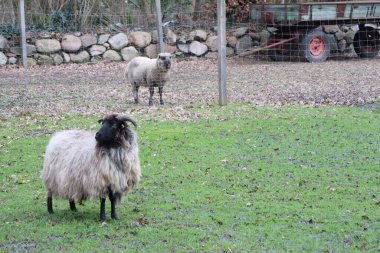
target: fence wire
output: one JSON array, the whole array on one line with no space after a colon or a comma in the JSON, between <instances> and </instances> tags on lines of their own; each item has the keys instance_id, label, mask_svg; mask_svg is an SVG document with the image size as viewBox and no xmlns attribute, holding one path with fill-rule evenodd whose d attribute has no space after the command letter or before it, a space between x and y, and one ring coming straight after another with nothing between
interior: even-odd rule
<instances>
[{"instance_id":1,"label":"fence wire","mask_svg":"<svg viewBox=\"0 0 380 253\"><path fill-rule=\"evenodd\" d=\"M233 103L250 103L254 105L283 105L290 104L331 105L362 105L374 102L379 98L380 91L378 74L379 56L377 19L366 17L345 20L325 19L321 22L300 22L298 12L288 6L286 13L283 7L275 12L271 11L274 7L269 5L253 7L248 20L237 20L233 14L227 17L227 70L228 102ZM119 62L99 62L95 64L64 64L57 66L37 66L25 71L9 66L1 67L1 83L2 113L19 113L24 110L43 114L48 113L68 113L82 112L90 114L104 113L109 110L119 111L134 108L132 90L131 86L124 77L127 61ZM217 53L213 45L206 45L209 38L217 35L217 20L214 12L205 11L197 14L185 12L172 13L163 20L165 30L170 29L176 34L177 42L169 47L175 49L171 78L165 85L163 94L166 106L175 108L198 104L216 104L218 99ZM28 43L32 44L46 34L59 40L67 31L78 32L75 16L54 13L47 15L26 11ZM120 15L97 14L88 16L86 20L88 27L79 34L115 34L121 32L128 34L133 31L144 31L151 32L156 29L154 22L148 23L145 15L130 15L125 23L115 23L121 20ZM20 63L20 42L17 22L9 23L9 17L6 23L0 23L2 35L8 39L8 46L0 49L9 59L14 58ZM188 47L195 40L206 46L206 53L196 56L190 52L181 52L180 47L184 45ZM140 91L140 107L148 107L149 89L142 87ZM191 38L190 33L197 29L206 31L207 38ZM159 106L158 90L155 90L153 106ZM58 57L63 58L63 53L46 54L51 58ZM141 55L146 55L146 48L140 48L137 52ZM31 58L43 55L35 52L27 57ZM93 56L89 61L95 63L99 56ZM115 99L123 102L115 104L111 102ZM324 16L330 16L332 12L324 12ZM154 14L148 20L156 20Z\"/></svg>"},{"instance_id":2,"label":"fence wire","mask_svg":"<svg viewBox=\"0 0 380 253\"><path fill-rule=\"evenodd\" d=\"M267 16L265 10L252 12L248 21L237 22L232 16L227 19L227 97L230 104L249 104L253 106L273 106L296 105L321 106L331 105L348 106L358 106L364 109L380 99L380 68L377 19L367 18L339 23L334 20L326 20L322 23L312 24L275 23L274 17ZM11 64L0 66L0 121L15 115L43 115L59 120L66 114L94 115L101 117L110 113L127 113L156 120L174 119L179 120L193 120L203 116L191 111L192 107L204 108L218 103L218 93L217 52L208 46L207 52L199 56L189 53L180 52L179 47L184 44L189 46L192 41L190 33L196 29L205 29L208 38L217 35L215 27L217 23L215 14L208 12L195 13L180 12L171 14L164 22L177 36L177 42L169 81L164 85L163 98L166 105L160 105L157 88L153 98L153 106L148 105L150 93L148 88L142 86L139 91L140 105L134 104L132 85L124 78L127 61L111 62L103 61L95 62L96 57L84 64L67 63L54 66L39 65L24 69ZM87 26L80 30L81 21L66 13L56 14L31 13L27 11L28 44L47 35L57 39L59 33L75 32L113 35L120 32L143 31L151 32L156 29L154 22L149 23L145 15L131 15L123 22L119 15L101 14L91 15L86 18ZM11 22L7 18L0 22L0 32L8 41L7 46L0 49L9 58L21 59L16 50L21 47L17 21ZM252 169L251 159L258 158L249 155L257 143L248 139L246 149L229 157L231 164L239 164L232 170ZM331 251L330 243L343 240L338 236L323 232L321 237L310 239L311 248L319 248L321 244ZM337 175L328 175L338 189L355 188L355 180L342 182ZM289 241L279 237L278 242L286 250L299 250L305 242ZM320 222L333 224L339 226L347 216L332 217L322 213ZM303 165L311 167L318 166L318 162L289 160L283 162L296 166ZM258 231L257 243L262 245L268 231ZM290 184L299 184L303 177L290 177ZM335 160L335 155L322 152L325 156L321 158ZM298 12L287 10L286 14L294 18ZM279 18L285 18L285 12L278 11ZM46 54L52 58L62 53ZM203 46L207 43L204 39L198 39ZM141 49L138 54L145 55L145 49ZM371 226L380 227L377 220ZM330 187L324 184L316 184L323 188ZM352 231L353 236L363 231ZM33 53L29 58L43 54ZM154 14L148 20L156 20ZM373 181L362 173L364 178ZM0 11L0 17L6 13ZM280 210L277 215L283 215Z\"/></svg>"}]
</instances>

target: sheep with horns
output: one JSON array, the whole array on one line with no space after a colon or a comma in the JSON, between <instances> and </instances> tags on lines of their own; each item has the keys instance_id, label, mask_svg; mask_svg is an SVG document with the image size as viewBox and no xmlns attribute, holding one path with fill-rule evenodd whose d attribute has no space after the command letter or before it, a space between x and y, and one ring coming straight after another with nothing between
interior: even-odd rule
<instances>
[{"instance_id":1,"label":"sheep with horns","mask_svg":"<svg viewBox=\"0 0 380 253\"><path fill-rule=\"evenodd\" d=\"M47 208L49 213L53 213L52 197L68 199L71 211L77 211L75 202L79 202L96 197L100 197L100 221L106 221L105 206L105 200L108 195L111 205L111 219L118 219L115 207L115 204L119 203L124 195L131 191L139 182L141 174L140 164L138 155L139 151L136 133L129 128L128 121L137 127L136 121L129 116L124 116L112 114L98 121L103 124L97 133L81 130L70 130L58 132L53 135L47 147L43 166L42 177L47 194Z\"/></svg>"}]
</instances>

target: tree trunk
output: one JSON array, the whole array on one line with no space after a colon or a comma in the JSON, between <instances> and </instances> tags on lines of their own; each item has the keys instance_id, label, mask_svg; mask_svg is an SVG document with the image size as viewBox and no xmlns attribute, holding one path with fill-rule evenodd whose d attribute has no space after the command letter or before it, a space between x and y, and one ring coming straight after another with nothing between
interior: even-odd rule
<instances>
[{"instance_id":1,"label":"tree trunk","mask_svg":"<svg viewBox=\"0 0 380 253\"><path fill-rule=\"evenodd\" d=\"M153 18L152 5L152 1L148 0L144 0L146 1L142 1L143 8L142 9L144 13L143 13L145 17L143 18L144 26L145 27L151 27L154 23Z\"/></svg>"},{"instance_id":2,"label":"tree trunk","mask_svg":"<svg viewBox=\"0 0 380 253\"><path fill-rule=\"evenodd\" d=\"M201 10L202 0L194 0L194 5L193 20L194 21L198 20L201 14L200 12Z\"/></svg>"}]
</instances>

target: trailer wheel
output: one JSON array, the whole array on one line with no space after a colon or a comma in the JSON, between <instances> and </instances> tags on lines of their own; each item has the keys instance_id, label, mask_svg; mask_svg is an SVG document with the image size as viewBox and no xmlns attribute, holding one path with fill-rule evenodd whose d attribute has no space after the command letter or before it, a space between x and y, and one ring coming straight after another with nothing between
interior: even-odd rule
<instances>
[{"instance_id":1,"label":"trailer wheel","mask_svg":"<svg viewBox=\"0 0 380 253\"><path fill-rule=\"evenodd\" d=\"M302 40L301 44L300 45L300 50L301 54L307 61L312 62L317 62L315 63L323 62L329 57L330 53L330 45L328 36L322 31L317 30L313 30L313 31L308 32Z\"/></svg>"},{"instance_id":2,"label":"trailer wheel","mask_svg":"<svg viewBox=\"0 0 380 253\"><path fill-rule=\"evenodd\" d=\"M371 27L364 27L364 29L356 32L354 38L353 44L354 46L354 50L359 57L364 58L372 58L376 56L379 52L380 51L380 47L377 42L380 38L379 32L373 28Z\"/></svg>"},{"instance_id":3,"label":"trailer wheel","mask_svg":"<svg viewBox=\"0 0 380 253\"><path fill-rule=\"evenodd\" d=\"M289 43L280 44L274 47L268 48L267 50L267 54L270 59L274 61L290 61L294 50L294 42L292 45L292 42L287 42ZM285 38L283 38L278 35L273 35L269 37L268 44L269 45L277 42Z\"/></svg>"}]
</instances>

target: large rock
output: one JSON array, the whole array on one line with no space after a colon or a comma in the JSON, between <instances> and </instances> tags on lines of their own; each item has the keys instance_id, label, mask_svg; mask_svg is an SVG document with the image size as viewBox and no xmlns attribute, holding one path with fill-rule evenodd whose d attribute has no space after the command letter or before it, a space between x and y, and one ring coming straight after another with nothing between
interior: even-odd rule
<instances>
[{"instance_id":1,"label":"large rock","mask_svg":"<svg viewBox=\"0 0 380 253\"><path fill-rule=\"evenodd\" d=\"M53 60L50 56L46 55L39 55L37 59L37 64L40 65L52 65L54 64Z\"/></svg>"},{"instance_id":2,"label":"large rock","mask_svg":"<svg viewBox=\"0 0 380 253\"><path fill-rule=\"evenodd\" d=\"M107 61L121 61L121 57L116 51L112 50L107 50L103 55L103 59Z\"/></svg>"},{"instance_id":3,"label":"large rock","mask_svg":"<svg viewBox=\"0 0 380 253\"><path fill-rule=\"evenodd\" d=\"M53 55L52 57L54 65L59 65L63 63L63 57L61 55L57 54Z\"/></svg>"},{"instance_id":4,"label":"large rock","mask_svg":"<svg viewBox=\"0 0 380 253\"><path fill-rule=\"evenodd\" d=\"M139 53L134 47L130 46L131 47L126 47L121 50L121 55L123 60L125 61L129 61L138 56L139 56Z\"/></svg>"},{"instance_id":5,"label":"large rock","mask_svg":"<svg viewBox=\"0 0 380 253\"><path fill-rule=\"evenodd\" d=\"M170 29L166 29L164 35L165 33L165 41L167 44L172 46L176 44L177 39L177 35Z\"/></svg>"},{"instance_id":6,"label":"large rock","mask_svg":"<svg viewBox=\"0 0 380 253\"><path fill-rule=\"evenodd\" d=\"M145 53L146 56L150 58L157 58L158 54L160 50L159 49L159 45L157 44L151 44L144 49ZM173 54L178 51L176 46L172 46L164 44L164 52L168 53Z\"/></svg>"},{"instance_id":7,"label":"large rock","mask_svg":"<svg viewBox=\"0 0 380 253\"><path fill-rule=\"evenodd\" d=\"M197 56L200 56L205 54L206 52L207 54L208 49L207 45L201 43L197 41L193 41L189 46L189 52Z\"/></svg>"},{"instance_id":8,"label":"large rock","mask_svg":"<svg viewBox=\"0 0 380 253\"><path fill-rule=\"evenodd\" d=\"M249 35L253 40L260 41L261 38L259 33L253 32L247 34L249 34Z\"/></svg>"},{"instance_id":9,"label":"large rock","mask_svg":"<svg viewBox=\"0 0 380 253\"><path fill-rule=\"evenodd\" d=\"M334 34L327 34L328 39L329 37L330 51L333 52L337 52L338 50L338 45L336 37L335 38Z\"/></svg>"},{"instance_id":10,"label":"large rock","mask_svg":"<svg viewBox=\"0 0 380 253\"><path fill-rule=\"evenodd\" d=\"M0 34L0 49L4 49L7 45L8 41L4 36Z\"/></svg>"},{"instance_id":11,"label":"large rock","mask_svg":"<svg viewBox=\"0 0 380 253\"><path fill-rule=\"evenodd\" d=\"M70 56L71 61L75 63L81 63L88 62L90 60L90 56L88 52L86 51L82 51L77 54L75 54L71 53Z\"/></svg>"},{"instance_id":12,"label":"large rock","mask_svg":"<svg viewBox=\"0 0 380 253\"><path fill-rule=\"evenodd\" d=\"M28 66L33 66L37 65L37 63L35 59L33 58L28 57L27 60L27 66L30 67Z\"/></svg>"},{"instance_id":13,"label":"large rock","mask_svg":"<svg viewBox=\"0 0 380 253\"><path fill-rule=\"evenodd\" d=\"M343 31L339 30L336 34L335 32L335 36L338 41L343 40L345 36L345 33Z\"/></svg>"},{"instance_id":14,"label":"large rock","mask_svg":"<svg viewBox=\"0 0 380 253\"><path fill-rule=\"evenodd\" d=\"M159 49L157 44L150 44L150 45L144 48L145 54L147 57L152 58L156 58L158 55Z\"/></svg>"},{"instance_id":15,"label":"large rock","mask_svg":"<svg viewBox=\"0 0 380 253\"><path fill-rule=\"evenodd\" d=\"M182 52L187 54L188 52L189 54L189 44L182 43L178 43L180 44L177 44L178 49Z\"/></svg>"},{"instance_id":16,"label":"large rock","mask_svg":"<svg viewBox=\"0 0 380 253\"><path fill-rule=\"evenodd\" d=\"M187 37L185 36L180 36L177 40L177 44L186 44L187 43L192 41L188 41Z\"/></svg>"},{"instance_id":17,"label":"large rock","mask_svg":"<svg viewBox=\"0 0 380 253\"><path fill-rule=\"evenodd\" d=\"M206 45L208 46L209 50L213 52L218 51L218 36L210 36L206 41Z\"/></svg>"},{"instance_id":18,"label":"large rock","mask_svg":"<svg viewBox=\"0 0 380 253\"><path fill-rule=\"evenodd\" d=\"M83 47L85 47L85 48L93 45L97 43L97 39L95 35L90 34L86 34L80 37L80 39Z\"/></svg>"},{"instance_id":19,"label":"large rock","mask_svg":"<svg viewBox=\"0 0 380 253\"><path fill-rule=\"evenodd\" d=\"M15 57L9 57L8 59L8 63L13 65L17 63L17 58Z\"/></svg>"},{"instance_id":20,"label":"large rock","mask_svg":"<svg viewBox=\"0 0 380 253\"><path fill-rule=\"evenodd\" d=\"M190 34L190 40L201 41L206 41L207 37L207 34L205 30L198 29L193 31Z\"/></svg>"},{"instance_id":21,"label":"large rock","mask_svg":"<svg viewBox=\"0 0 380 253\"><path fill-rule=\"evenodd\" d=\"M8 59L7 58L4 53L0 52L0 65L5 65L6 64Z\"/></svg>"},{"instance_id":22,"label":"large rock","mask_svg":"<svg viewBox=\"0 0 380 253\"><path fill-rule=\"evenodd\" d=\"M248 35L246 35L238 39L236 46L236 53L238 54L250 49L251 49L252 45L252 38Z\"/></svg>"},{"instance_id":23,"label":"large rock","mask_svg":"<svg viewBox=\"0 0 380 253\"><path fill-rule=\"evenodd\" d=\"M325 33L330 34L334 34L338 32L339 31L341 30L339 29L338 25L327 25L323 27L323 31L324 29Z\"/></svg>"},{"instance_id":24,"label":"large rock","mask_svg":"<svg viewBox=\"0 0 380 253\"><path fill-rule=\"evenodd\" d=\"M143 48L149 45L150 44L152 39L150 33L139 31L135 31L137 32L131 32L129 36L130 42L138 48Z\"/></svg>"},{"instance_id":25,"label":"large rock","mask_svg":"<svg viewBox=\"0 0 380 253\"><path fill-rule=\"evenodd\" d=\"M92 45L90 49L90 54L91 56L102 55L106 50L106 48L104 46L100 45Z\"/></svg>"},{"instance_id":26,"label":"large rock","mask_svg":"<svg viewBox=\"0 0 380 253\"><path fill-rule=\"evenodd\" d=\"M229 36L228 38L227 36L226 42L227 40L227 45L233 48L235 48L237 43L237 38L234 36Z\"/></svg>"},{"instance_id":27,"label":"large rock","mask_svg":"<svg viewBox=\"0 0 380 253\"><path fill-rule=\"evenodd\" d=\"M61 45L58 40L52 39L39 39L41 40L37 40L35 44L37 52L44 53L52 53L57 52L61 50Z\"/></svg>"},{"instance_id":28,"label":"large rock","mask_svg":"<svg viewBox=\"0 0 380 253\"><path fill-rule=\"evenodd\" d=\"M111 46L111 48L116 50L120 50L124 47L128 45L128 36L124 33L119 33L111 37L108 41L108 42Z\"/></svg>"},{"instance_id":29,"label":"large rock","mask_svg":"<svg viewBox=\"0 0 380 253\"><path fill-rule=\"evenodd\" d=\"M69 63L71 61L70 56L70 55L64 52L62 52L63 60L64 63Z\"/></svg>"},{"instance_id":30,"label":"large rock","mask_svg":"<svg viewBox=\"0 0 380 253\"><path fill-rule=\"evenodd\" d=\"M103 34L99 35L98 39L97 44L100 44L101 45L105 43L109 40L110 36L110 34Z\"/></svg>"},{"instance_id":31,"label":"large rock","mask_svg":"<svg viewBox=\"0 0 380 253\"><path fill-rule=\"evenodd\" d=\"M165 46L165 50L163 50L167 53L174 54L177 52L177 48L176 46L166 45Z\"/></svg>"},{"instance_id":32,"label":"large rock","mask_svg":"<svg viewBox=\"0 0 380 253\"><path fill-rule=\"evenodd\" d=\"M150 43L156 43L154 44L158 43L158 31L157 30L153 30L151 33L152 42Z\"/></svg>"},{"instance_id":33,"label":"large rock","mask_svg":"<svg viewBox=\"0 0 380 253\"><path fill-rule=\"evenodd\" d=\"M347 41L344 39L343 39L339 41L337 45L338 47L339 52L343 53L347 48Z\"/></svg>"},{"instance_id":34,"label":"large rock","mask_svg":"<svg viewBox=\"0 0 380 253\"><path fill-rule=\"evenodd\" d=\"M242 37L243 36L248 32L249 28L247 27L242 27L237 29L236 29L233 35L238 38Z\"/></svg>"},{"instance_id":35,"label":"large rock","mask_svg":"<svg viewBox=\"0 0 380 253\"><path fill-rule=\"evenodd\" d=\"M30 56L34 54L35 52L36 54L36 47L34 45L28 44L26 46L27 52L27 56ZM20 47L11 47L10 50L13 54L20 56L22 55L22 48Z\"/></svg>"},{"instance_id":36,"label":"large rock","mask_svg":"<svg viewBox=\"0 0 380 253\"><path fill-rule=\"evenodd\" d=\"M354 37L356 32L355 31L350 29L351 30L348 30L345 34L345 35L344 39L348 40L352 40L353 42Z\"/></svg>"},{"instance_id":37,"label":"large rock","mask_svg":"<svg viewBox=\"0 0 380 253\"><path fill-rule=\"evenodd\" d=\"M235 54L235 49L230 47L226 47L226 56L231 56Z\"/></svg>"},{"instance_id":38,"label":"large rock","mask_svg":"<svg viewBox=\"0 0 380 253\"><path fill-rule=\"evenodd\" d=\"M43 33L39 33L39 37L42 39L51 39L52 37L52 33L48 32L41 32Z\"/></svg>"},{"instance_id":39,"label":"large rock","mask_svg":"<svg viewBox=\"0 0 380 253\"><path fill-rule=\"evenodd\" d=\"M262 46L266 46L268 43L269 39L271 35L271 33L267 30L263 29L265 30L263 30L259 33L260 37L260 45Z\"/></svg>"},{"instance_id":40,"label":"large rock","mask_svg":"<svg viewBox=\"0 0 380 253\"><path fill-rule=\"evenodd\" d=\"M82 44L81 39L73 35L69 34L68 34L64 36L63 37L61 43L61 48L66 52L76 52L81 48Z\"/></svg>"}]
</instances>

